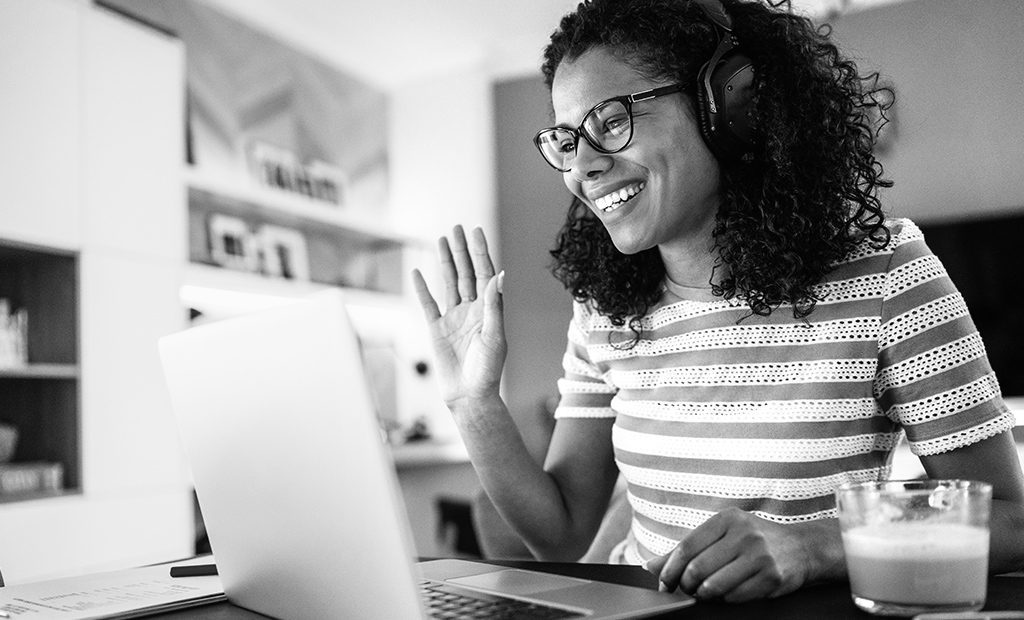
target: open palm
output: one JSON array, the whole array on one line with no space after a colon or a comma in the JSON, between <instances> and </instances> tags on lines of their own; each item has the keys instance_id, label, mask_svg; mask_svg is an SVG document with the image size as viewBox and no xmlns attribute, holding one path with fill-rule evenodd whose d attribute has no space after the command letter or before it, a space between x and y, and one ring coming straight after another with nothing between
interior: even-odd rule
<instances>
[{"instance_id":1,"label":"open palm","mask_svg":"<svg viewBox=\"0 0 1024 620\"><path fill-rule=\"evenodd\" d=\"M444 237L439 242L439 255L445 291L446 311L442 314L420 273L414 272L415 288L430 330L439 369L442 394L449 408L460 401L497 395L507 349L503 327L500 285L501 275L495 275L484 234L479 228L473 230L468 243L462 227L455 227L450 244Z\"/></svg>"}]
</instances>

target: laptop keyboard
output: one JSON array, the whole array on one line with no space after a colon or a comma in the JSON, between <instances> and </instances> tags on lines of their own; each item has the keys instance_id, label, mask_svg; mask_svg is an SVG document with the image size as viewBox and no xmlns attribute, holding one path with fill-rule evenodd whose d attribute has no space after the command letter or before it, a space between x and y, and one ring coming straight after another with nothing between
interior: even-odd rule
<instances>
[{"instance_id":1,"label":"laptop keyboard","mask_svg":"<svg viewBox=\"0 0 1024 620\"><path fill-rule=\"evenodd\" d=\"M562 609L470 590L438 582L425 581L420 583L420 589L429 617L437 619L514 619L519 620L576 618L583 617L584 614Z\"/></svg>"}]
</instances>

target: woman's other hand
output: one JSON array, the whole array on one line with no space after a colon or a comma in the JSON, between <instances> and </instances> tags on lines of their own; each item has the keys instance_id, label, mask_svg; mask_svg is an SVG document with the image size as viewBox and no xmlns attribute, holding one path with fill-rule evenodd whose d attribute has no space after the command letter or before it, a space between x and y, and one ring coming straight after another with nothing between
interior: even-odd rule
<instances>
[{"instance_id":1,"label":"woman's other hand","mask_svg":"<svg viewBox=\"0 0 1024 620\"><path fill-rule=\"evenodd\" d=\"M731 508L716 514L694 530L668 554L648 561L646 569L658 576L663 588L673 590L677 587L701 599L720 599L729 602L740 602L784 595L823 576L822 572L843 571L843 558L838 526L835 519L798 524L784 525L765 520L742 510Z\"/></svg>"},{"instance_id":2,"label":"woman's other hand","mask_svg":"<svg viewBox=\"0 0 1024 620\"><path fill-rule=\"evenodd\" d=\"M450 240L444 237L439 239L438 246L441 274L443 280L445 310L443 314L418 269L413 272L415 290L429 327L438 364L442 394L449 408L453 409L462 401L497 397L507 349L502 314L501 281L504 273L496 275L483 231L479 228L472 230L468 240L461 226L455 226Z\"/></svg>"}]
</instances>

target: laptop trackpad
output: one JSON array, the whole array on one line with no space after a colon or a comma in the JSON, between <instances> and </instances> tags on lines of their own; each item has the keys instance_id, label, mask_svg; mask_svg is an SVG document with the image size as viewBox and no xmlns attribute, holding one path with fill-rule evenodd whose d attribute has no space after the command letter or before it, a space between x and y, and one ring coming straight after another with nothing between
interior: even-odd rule
<instances>
[{"instance_id":1,"label":"laptop trackpad","mask_svg":"<svg viewBox=\"0 0 1024 620\"><path fill-rule=\"evenodd\" d=\"M460 578L448 579L447 582L455 584L513 595L528 595L590 583L586 580L551 574L547 574L513 569L503 570Z\"/></svg>"}]
</instances>

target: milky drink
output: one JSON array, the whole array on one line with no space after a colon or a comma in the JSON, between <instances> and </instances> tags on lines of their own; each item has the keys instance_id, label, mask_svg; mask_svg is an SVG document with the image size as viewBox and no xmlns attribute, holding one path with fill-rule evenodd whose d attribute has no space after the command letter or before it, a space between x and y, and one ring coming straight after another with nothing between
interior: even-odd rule
<instances>
[{"instance_id":1,"label":"milky drink","mask_svg":"<svg viewBox=\"0 0 1024 620\"><path fill-rule=\"evenodd\" d=\"M852 594L875 602L914 605L943 606L984 602L986 592L989 540L988 528L952 523L933 523L906 521L863 525L851 528L842 534L849 574Z\"/></svg>"}]
</instances>

